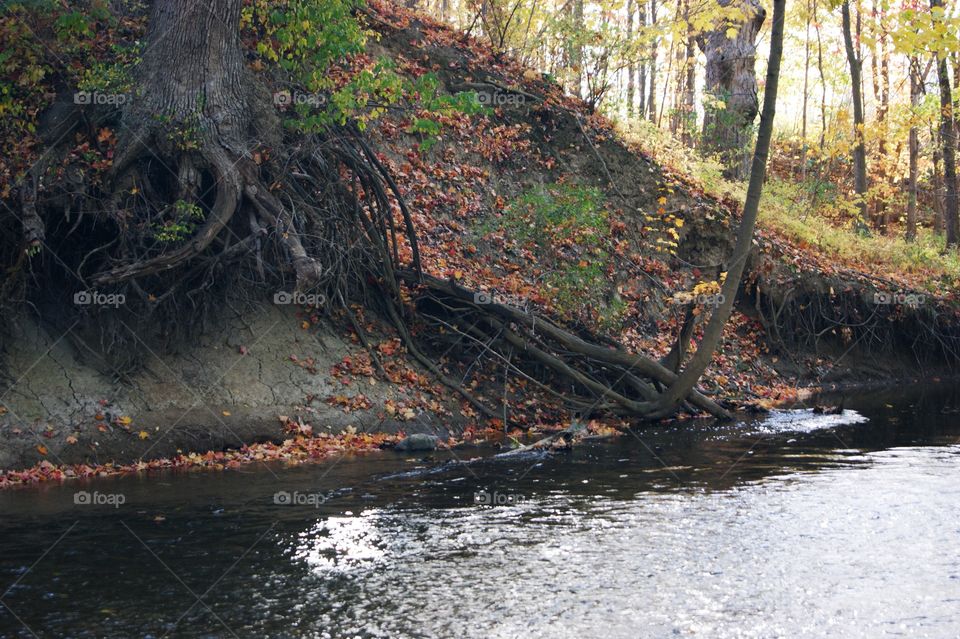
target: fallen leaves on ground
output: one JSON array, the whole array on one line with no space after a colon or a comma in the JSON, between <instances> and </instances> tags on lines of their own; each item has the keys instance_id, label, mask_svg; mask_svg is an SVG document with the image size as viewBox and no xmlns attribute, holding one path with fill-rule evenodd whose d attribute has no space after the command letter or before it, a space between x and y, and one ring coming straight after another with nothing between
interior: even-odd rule
<instances>
[{"instance_id":1,"label":"fallen leaves on ground","mask_svg":"<svg viewBox=\"0 0 960 639\"><path fill-rule=\"evenodd\" d=\"M253 463L278 462L288 464L297 464L313 460L321 460L340 454L352 454L365 453L379 449L388 442L396 441L397 436L380 433L359 433L354 431L338 435L324 433L314 436L295 435L278 443L268 442L248 445L236 450L197 452L181 454L171 458L138 461L130 464L70 465L57 465L45 460L25 470L0 472L0 488L77 478L104 477L174 469L208 469L215 470L232 469ZM38 445L37 450L43 455L47 454L46 446Z\"/></svg>"}]
</instances>

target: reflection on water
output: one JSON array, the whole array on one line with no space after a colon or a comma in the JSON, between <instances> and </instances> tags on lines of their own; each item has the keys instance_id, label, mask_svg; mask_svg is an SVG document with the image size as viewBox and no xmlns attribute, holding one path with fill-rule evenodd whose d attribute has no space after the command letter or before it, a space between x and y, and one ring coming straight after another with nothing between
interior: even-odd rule
<instances>
[{"instance_id":1,"label":"reflection on water","mask_svg":"<svg viewBox=\"0 0 960 639\"><path fill-rule=\"evenodd\" d=\"M916 395L886 393L852 402L842 416L787 411L737 425L660 428L614 442L592 444L564 456L507 463L491 460L398 477L396 471L437 467L444 459L409 459L391 454L340 464L216 474L195 473L72 484L0 493L0 632L1 637L199 636L342 637L837 637L954 637L960 635L960 405L951 390ZM74 490L122 493L127 499L120 509L73 505ZM329 495L310 504L276 503L277 490ZM476 492L516 496L509 506L482 507L473 502Z\"/></svg>"},{"instance_id":2,"label":"reflection on water","mask_svg":"<svg viewBox=\"0 0 960 639\"><path fill-rule=\"evenodd\" d=\"M862 423L869 421L867 417L853 410L847 409L838 414L818 414L815 409L774 410L745 434L809 433L820 430Z\"/></svg>"},{"instance_id":3,"label":"reflection on water","mask_svg":"<svg viewBox=\"0 0 960 639\"><path fill-rule=\"evenodd\" d=\"M319 522L299 535L292 554L294 559L303 561L319 574L341 572L346 573L365 568L371 568L386 556L386 552L382 549L383 541L377 529L378 510L369 510L356 517L349 512L344 516L334 516Z\"/></svg>"}]
</instances>

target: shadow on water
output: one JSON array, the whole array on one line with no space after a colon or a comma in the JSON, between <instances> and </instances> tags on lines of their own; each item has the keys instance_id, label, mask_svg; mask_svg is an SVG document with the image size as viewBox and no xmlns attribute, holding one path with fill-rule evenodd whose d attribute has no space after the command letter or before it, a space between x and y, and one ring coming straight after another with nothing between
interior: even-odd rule
<instances>
[{"instance_id":1,"label":"shadow on water","mask_svg":"<svg viewBox=\"0 0 960 639\"><path fill-rule=\"evenodd\" d=\"M590 443L569 453L516 460L491 459L491 450L465 449L420 458L385 452L364 458L289 468L260 466L222 473L192 472L78 482L0 493L0 637L189 636L550 636L661 636L671 634L761 636L878 636L898 627L950 637L960 632L960 620L945 610L960 610L960 567L955 554L942 560L929 553L959 542L956 478L960 465L960 396L955 388L933 385L919 389L885 390L845 399L843 416L791 410L727 425L697 423L645 429L617 440ZM846 612L884 605L894 582L901 584L899 596L914 599L914 616L877 613L871 623L845 624ZM835 554L872 543L877 556ZM919 561L929 572L914 572Z\"/></svg>"}]
</instances>

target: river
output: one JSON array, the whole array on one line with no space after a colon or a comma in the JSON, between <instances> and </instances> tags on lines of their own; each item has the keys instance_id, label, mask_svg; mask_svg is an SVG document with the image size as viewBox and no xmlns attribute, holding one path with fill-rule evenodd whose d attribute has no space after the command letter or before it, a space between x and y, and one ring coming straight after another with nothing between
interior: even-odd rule
<instances>
[{"instance_id":1,"label":"river","mask_svg":"<svg viewBox=\"0 0 960 639\"><path fill-rule=\"evenodd\" d=\"M646 430L611 441L597 441L546 459L485 460L424 473L452 456L446 453L424 460L392 452L290 468L253 466L234 471L157 474L9 490L0 493L0 637L602 637L960 637L960 396L954 388L931 386L850 397L841 417L791 410L723 426L696 423ZM491 454L462 449L453 458Z\"/></svg>"}]
</instances>

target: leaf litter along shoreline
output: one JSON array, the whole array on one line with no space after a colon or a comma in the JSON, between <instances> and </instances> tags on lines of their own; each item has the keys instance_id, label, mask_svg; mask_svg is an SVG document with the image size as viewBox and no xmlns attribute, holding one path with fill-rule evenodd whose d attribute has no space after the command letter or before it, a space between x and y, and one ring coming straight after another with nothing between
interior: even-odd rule
<instances>
[{"instance_id":1,"label":"leaf litter along shoreline","mask_svg":"<svg viewBox=\"0 0 960 639\"><path fill-rule=\"evenodd\" d=\"M217 470L233 469L256 463L281 462L292 465L328 459L338 454L346 455L368 453L397 441L399 436L386 433L348 433L333 435L324 433L316 436L297 435L278 444L270 442L248 444L238 449L183 453L170 458L161 458L124 464L109 463L103 464L54 464L46 459L27 469L0 471L0 489L18 486L26 486L55 481L62 482L73 479L108 477L143 473L152 471L196 469Z\"/></svg>"},{"instance_id":2,"label":"leaf litter along shoreline","mask_svg":"<svg viewBox=\"0 0 960 639\"><path fill-rule=\"evenodd\" d=\"M345 432L338 434L321 433L316 435L291 422L286 427L293 436L278 443L271 442L253 443L237 449L183 453L172 457L122 464L113 463L95 464L55 464L45 459L31 467L20 470L0 470L0 490L33 487L53 482L63 483L70 480L125 476L162 471L218 471L233 470L254 464L282 462L287 467L330 460L338 456L357 456L395 447L407 435L403 430L396 433L376 432ZM797 403L808 404L818 395L826 394L873 391L921 382L948 383L957 378L937 377L925 380L912 377L896 381L883 381L832 383L796 389L793 394L778 401L743 406L734 419L745 419L759 412L772 415L793 408ZM506 439L528 438L535 434L544 436L541 441L547 441L553 436L564 431L563 425L553 424L526 431L516 430L506 433L492 426L479 432L472 428L465 429L461 438L438 439L438 449L452 449L464 444L479 444L500 442ZM584 433L590 439L622 436L626 431L597 420L590 420ZM669 420L663 423L692 423L705 418L688 416Z\"/></svg>"}]
</instances>

